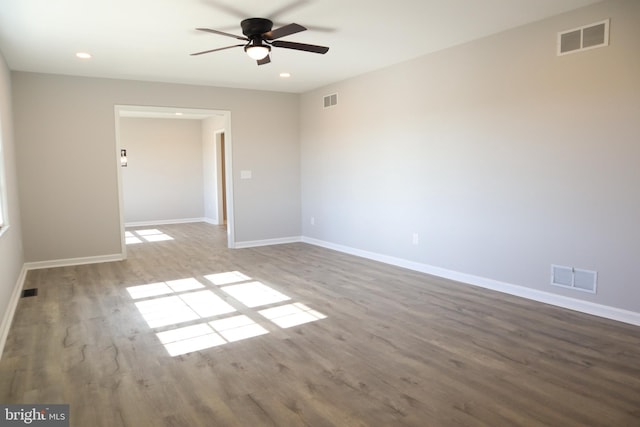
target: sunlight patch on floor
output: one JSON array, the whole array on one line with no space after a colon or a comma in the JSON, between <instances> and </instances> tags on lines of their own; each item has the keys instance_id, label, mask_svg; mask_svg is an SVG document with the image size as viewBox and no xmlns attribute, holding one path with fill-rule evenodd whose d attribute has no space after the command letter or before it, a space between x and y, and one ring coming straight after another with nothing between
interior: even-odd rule
<instances>
[{"instance_id":1,"label":"sunlight patch on floor","mask_svg":"<svg viewBox=\"0 0 640 427\"><path fill-rule=\"evenodd\" d=\"M221 288L222 291L228 294L246 306L250 308L271 304L283 301L290 300L291 298L259 282L252 282L242 284L225 286Z\"/></svg>"},{"instance_id":2,"label":"sunlight patch on floor","mask_svg":"<svg viewBox=\"0 0 640 427\"><path fill-rule=\"evenodd\" d=\"M237 341L261 335L268 334L267 330L245 315L241 315L209 322L212 327L226 339L230 342Z\"/></svg>"},{"instance_id":3,"label":"sunlight patch on floor","mask_svg":"<svg viewBox=\"0 0 640 427\"><path fill-rule=\"evenodd\" d=\"M132 298L135 299L147 298L155 296L164 295L191 290L204 288L204 285L194 278L190 278L186 279L182 279L135 286L128 287L127 290Z\"/></svg>"},{"instance_id":4,"label":"sunlight patch on floor","mask_svg":"<svg viewBox=\"0 0 640 427\"><path fill-rule=\"evenodd\" d=\"M159 298L134 303L151 329L195 320L200 318L188 305L177 296L171 296L167 297Z\"/></svg>"},{"instance_id":5,"label":"sunlight patch on floor","mask_svg":"<svg viewBox=\"0 0 640 427\"><path fill-rule=\"evenodd\" d=\"M222 286L235 283L252 280L251 278L237 271L233 271L231 272L227 272L203 276L212 283L217 286Z\"/></svg>"},{"instance_id":6,"label":"sunlight patch on floor","mask_svg":"<svg viewBox=\"0 0 640 427\"><path fill-rule=\"evenodd\" d=\"M142 301L135 303L138 309L148 324L150 328L157 328L174 324L177 324L202 318L211 317L234 312L237 310L227 303L221 298L208 290L198 292L176 295Z\"/></svg>"},{"instance_id":7,"label":"sunlight patch on floor","mask_svg":"<svg viewBox=\"0 0 640 427\"><path fill-rule=\"evenodd\" d=\"M176 356L225 344L228 343L207 324L198 324L157 333L156 335L171 356Z\"/></svg>"},{"instance_id":8,"label":"sunlight patch on floor","mask_svg":"<svg viewBox=\"0 0 640 427\"><path fill-rule=\"evenodd\" d=\"M125 234L125 244L129 245L132 244L142 243L142 240L135 235L131 232L130 231L126 231Z\"/></svg>"},{"instance_id":9,"label":"sunlight patch on floor","mask_svg":"<svg viewBox=\"0 0 640 427\"><path fill-rule=\"evenodd\" d=\"M282 328L287 328L327 318L323 314L311 309L305 305L300 303L294 303L261 310L260 309L259 313L277 325Z\"/></svg>"},{"instance_id":10,"label":"sunlight patch on floor","mask_svg":"<svg viewBox=\"0 0 640 427\"><path fill-rule=\"evenodd\" d=\"M202 318L211 317L234 312L237 310L221 298L208 289L204 291L202 291L179 295L181 299Z\"/></svg>"},{"instance_id":11,"label":"sunlight patch on floor","mask_svg":"<svg viewBox=\"0 0 640 427\"><path fill-rule=\"evenodd\" d=\"M152 297L161 295L165 295L173 293L173 290L164 282L159 282L145 285L141 285L129 287L127 289L132 299L139 299Z\"/></svg>"},{"instance_id":12,"label":"sunlight patch on floor","mask_svg":"<svg viewBox=\"0 0 640 427\"><path fill-rule=\"evenodd\" d=\"M144 319L151 329L173 327L173 329L156 331L156 336L172 357L210 348L267 334L269 330L251 318L262 319L262 323L269 322L283 329L328 318L323 314L318 312L301 303L292 302L290 297L238 271L227 272L205 275L204 278L215 286L211 288L206 286L194 277L188 278L128 287L127 291ZM257 307L264 307L258 311L248 310ZM202 323L194 323L203 319L209 319ZM241 310L247 314L237 314L238 310ZM188 322L196 324L179 326ZM231 318L226 316L235 313Z\"/></svg>"},{"instance_id":13,"label":"sunlight patch on floor","mask_svg":"<svg viewBox=\"0 0 640 427\"><path fill-rule=\"evenodd\" d=\"M204 288L206 286L194 278L187 278L185 279L171 280L165 282L175 293Z\"/></svg>"},{"instance_id":14,"label":"sunlight patch on floor","mask_svg":"<svg viewBox=\"0 0 640 427\"><path fill-rule=\"evenodd\" d=\"M157 229L145 229L143 230L137 230L125 231L125 242L127 245L132 244L136 244L146 242L155 242L173 240L173 238L165 233Z\"/></svg>"}]
</instances>

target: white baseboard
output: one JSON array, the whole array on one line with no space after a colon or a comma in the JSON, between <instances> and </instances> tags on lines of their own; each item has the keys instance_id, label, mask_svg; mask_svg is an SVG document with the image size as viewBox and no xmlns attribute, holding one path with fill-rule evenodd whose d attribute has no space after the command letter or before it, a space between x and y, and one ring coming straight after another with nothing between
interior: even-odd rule
<instances>
[{"instance_id":1,"label":"white baseboard","mask_svg":"<svg viewBox=\"0 0 640 427\"><path fill-rule=\"evenodd\" d=\"M213 225L223 225L225 224L220 224L216 219L208 218L204 217L206 218L202 218L202 222L204 222Z\"/></svg>"},{"instance_id":2,"label":"white baseboard","mask_svg":"<svg viewBox=\"0 0 640 427\"><path fill-rule=\"evenodd\" d=\"M26 277L27 269L24 265L20 273L13 290L6 310L3 317L2 322L0 325L0 359L1 359L12 322L20 297Z\"/></svg>"},{"instance_id":3,"label":"white baseboard","mask_svg":"<svg viewBox=\"0 0 640 427\"><path fill-rule=\"evenodd\" d=\"M237 249L264 246L283 244L302 242L302 238L299 236L293 236L295 237L290 237L270 239L250 241L235 242L234 248Z\"/></svg>"},{"instance_id":4,"label":"white baseboard","mask_svg":"<svg viewBox=\"0 0 640 427\"><path fill-rule=\"evenodd\" d=\"M147 221L143 221L125 222L125 228L128 227L151 226L164 225L179 224L201 222L206 222L213 223L211 219L209 219L202 217L197 218L185 218L175 219L161 220Z\"/></svg>"},{"instance_id":5,"label":"white baseboard","mask_svg":"<svg viewBox=\"0 0 640 427\"><path fill-rule=\"evenodd\" d=\"M27 270L33 270L47 268L51 268L81 265L99 263L121 261L126 258L122 254L113 254L109 255L75 258L54 260L24 263Z\"/></svg>"},{"instance_id":6,"label":"white baseboard","mask_svg":"<svg viewBox=\"0 0 640 427\"><path fill-rule=\"evenodd\" d=\"M482 277L441 268L429 265L371 252L303 236L302 242L365 258L456 281L471 285L493 290L512 295L576 311L609 319L640 326L640 313L559 295Z\"/></svg>"}]
</instances>

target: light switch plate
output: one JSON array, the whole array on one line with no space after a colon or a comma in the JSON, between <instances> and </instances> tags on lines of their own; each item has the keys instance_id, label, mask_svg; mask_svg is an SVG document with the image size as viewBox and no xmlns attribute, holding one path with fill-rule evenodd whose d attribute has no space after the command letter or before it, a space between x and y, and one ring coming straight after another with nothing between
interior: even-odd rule
<instances>
[{"instance_id":1,"label":"light switch plate","mask_svg":"<svg viewBox=\"0 0 640 427\"><path fill-rule=\"evenodd\" d=\"M240 179L252 179L252 171L250 170L242 170L240 173Z\"/></svg>"}]
</instances>

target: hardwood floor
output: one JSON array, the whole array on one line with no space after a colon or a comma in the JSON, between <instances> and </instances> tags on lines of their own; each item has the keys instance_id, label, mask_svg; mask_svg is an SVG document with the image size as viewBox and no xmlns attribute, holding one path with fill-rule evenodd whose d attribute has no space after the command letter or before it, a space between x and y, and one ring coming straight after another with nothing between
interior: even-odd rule
<instances>
[{"instance_id":1,"label":"hardwood floor","mask_svg":"<svg viewBox=\"0 0 640 427\"><path fill-rule=\"evenodd\" d=\"M204 224L156 226L163 234L131 234L143 243L128 245L128 261L30 271L24 288L38 287L37 297L21 298L0 365L0 403L69 403L71 426L564 426L640 427L640 328L452 282L301 243L228 251L223 228ZM286 307L293 315L273 317L262 309ZM162 332L176 330L191 334L172 338ZM277 324L309 321L286 329ZM184 354L185 345L203 349ZM245 275L213 276L228 271ZM228 279L228 284L212 283L219 279Z\"/></svg>"}]
</instances>

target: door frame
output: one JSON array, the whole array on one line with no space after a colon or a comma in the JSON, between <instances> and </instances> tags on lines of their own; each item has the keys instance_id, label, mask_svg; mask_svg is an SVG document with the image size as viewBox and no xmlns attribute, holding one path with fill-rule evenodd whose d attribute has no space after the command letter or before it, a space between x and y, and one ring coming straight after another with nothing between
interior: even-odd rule
<instances>
[{"instance_id":1,"label":"door frame","mask_svg":"<svg viewBox=\"0 0 640 427\"><path fill-rule=\"evenodd\" d=\"M226 172L227 165L226 154L227 149L226 134L226 129L215 130L214 136L215 144L216 159L217 197L217 210L218 224L223 225L227 224L227 208L228 201L226 191L227 190L226 183L227 179Z\"/></svg>"},{"instance_id":2,"label":"door frame","mask_svg":"<svg viewBox=\"0 0 640 427\"><path fill-rule=\"evenodd\" d=\"M235 248L235 236L233 191L232 150L233 146L232 139L231 111L224 110L156 106L124 105L114 105L115 133L115 163L117 179L121 245L122 259L127 259L125 234L124 203L122 172L120 162L120 155L122 147L120 136L120 117L172 118L176 119L176 113L181 113L185 117L204 119L212 117L224 117L225 125L220 131L225 133L225 156L224 160L225 176L226 210L227 226L227 248Z\"/></svg>"}]
</instances>

